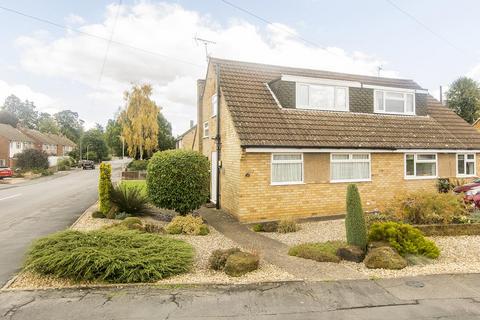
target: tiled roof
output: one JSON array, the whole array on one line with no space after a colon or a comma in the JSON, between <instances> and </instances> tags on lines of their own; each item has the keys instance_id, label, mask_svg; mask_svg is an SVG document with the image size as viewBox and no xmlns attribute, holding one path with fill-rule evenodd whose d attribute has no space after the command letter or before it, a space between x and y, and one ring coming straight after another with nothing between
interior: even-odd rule
<instances>
[{"instance_id":1,"label":"tiled roof","mask_svg":"<svg viewBox=\"0 0 480 320\"><path fill-rule=\"evenodd\" d=\"M75 145L76 144L64 136L49 133L45 134L52 139L54 142L55 140L55 144L66 146L70 146L74 147Z\"/></svg>"},{"instance_id":2,"label":"tiled roof","mask_svg":"<svg viewBox=\"0 0 480 320\"><path fill-rule=\"evenodd\" d=\"M46 134L36 130L25 128L21 128L20 130L33 139L43 144L56 145L57 145L57 142L52 138Z\"/></svg>"},{"instance_id":3,"label":"tiled roof","mask_svg":"<svg viewBox=\"0 0 480 320\"><path fill-rule=\"evenodd\" d=\"M221 69L220 76L220 85L242 146L247 147L296 147L337 148L430 149L480 149L480 134L452 111L442 105L432 97L428 97L427 108L428 116L404 116L377 114L307 110L285 109L278 106L266 83L279 78L283 74L311 77L318 77L345 80L358 81L365 84L415 89L422 88L412 80L396 79L346 74L241 62L212 58L210 63L218 63Z\"/></svg>"},{"instance_id":4,"label":"tiled roof","mask_svg":"<svg viewBox=\"0 0 480 320\"><path fill-rule=\"evenodd\" d=\"M7 124L0 124L0 137L3 137L10 141L27 142L33 142L33 140L19 130Z\"/></svg>"}]
</instances>

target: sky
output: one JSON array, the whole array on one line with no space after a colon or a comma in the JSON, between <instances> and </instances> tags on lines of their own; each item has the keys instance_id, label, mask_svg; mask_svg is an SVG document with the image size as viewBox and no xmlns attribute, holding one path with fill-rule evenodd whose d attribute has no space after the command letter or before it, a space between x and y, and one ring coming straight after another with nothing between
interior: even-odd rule
<instances>
[{"instance_id":1,"label":"sky","mask_svg":"<svg viewBox=\"0 0 480 320\"><path fill-rule=\"evenodd\" d=\"M196 80L205 76L206 68L205 48L193 38L200 37L216 43L209 45L209 52L213 57L370 75L377 75L379 65L381 76L413 79L438 98L440 85L446 87L459 76L468 76L480 81L480 44L476 35L480 27L480 1L414 0L369 0L365 1L345 0L227 0L183 0L171 1L91 0L75 1L53 0L0 0L0 106L8 95L15 94L23 100L32 100L40 111L52 113L65 109L75 110L90 128L96 123L104 124L124 105L123 92L135 84L150 83L154 89L153 98L162 109L162 113L172 123L173 133L177 135L188 129L190 120L196 120ZM57 25L48 24L41 20L47 20Z\"/></svg>"}]
</instances>

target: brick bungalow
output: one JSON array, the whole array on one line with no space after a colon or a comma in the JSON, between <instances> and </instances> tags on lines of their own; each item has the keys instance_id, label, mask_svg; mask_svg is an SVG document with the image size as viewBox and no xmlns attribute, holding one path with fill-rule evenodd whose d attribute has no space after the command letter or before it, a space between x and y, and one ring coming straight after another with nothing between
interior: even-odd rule
<instances>
[{"instance_id":1,"label":"brick bungalow","mask_svg":"<svg viewBox=\"0 0 480 320\"><path fill-rule=\"evenodd\" d=\"M56 143L57 148L56 149L56 155L61 157L62 156L66 156L73 150L76 145L74 142L64 136L53 134L48 133L47 136Z\"/></svg>"},{"instance_id":2,"label":"brick bungalow","mask_svg":"<svg viewBox=\"0 0 480 320\"><path fill-rule=\"evenodd\" d=\"M36 130L25 128L19 128L24 134L33 139L34 143L36 149L45 151L49 156L57 156L57 141L51 137L47 134Z\"/></svg>"},{"instance_id":3,"label":"brick bungalow","mask_svg":"<svg viewBox=\"0 0 480 320\"><path fill-rule=\"evenodd\" d=\"M204 86L199 86L198 103L198 150L212 160L211 201L244 222L279 219L283 217L304 217L345 213L345 195L347 185L352 182L358 184L365 210L373 209L380 203L402 192L423 189L434 190L438 178L468 178L476 176L480 150L480 135L475 129L429 95L427 91L411 80L375 77L241 62L211 58L209 63Z\"/></svg>"},{"instance_id":4,"label":"brick bungalow","mask_svg":"<svg viewBox=\"0 0 480 320\"><path fill-rule=\"evenodd\" d=\"M29 137L23 133L19 130L9 125L5 124L0 124L0 166L6 166L13 167L15 164L15 154L20 153L25 149L34 148L34 141Z\"/></svg>"},{"instance_id":5,"label":"brick bungalow","mask_svg":"<svg viewBox=\"0 0 480 320\"><path fill-rule=\"evenodd\" d=\"M176 149L193 150L198 151L198 139L196 138L197 134L197 125L192 125L188 130L176 138Z\"/></svg>"}]
</instances>

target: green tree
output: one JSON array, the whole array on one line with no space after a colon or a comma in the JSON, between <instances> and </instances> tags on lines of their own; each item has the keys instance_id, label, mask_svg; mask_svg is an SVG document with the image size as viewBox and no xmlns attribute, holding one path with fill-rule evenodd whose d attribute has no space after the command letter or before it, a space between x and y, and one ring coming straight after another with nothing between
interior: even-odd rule
<instances>
[{"instance_id":1,"label":"green tree","mask_svg":"<svg viewBox=\"0 0 480 320\"><path fill-rule=\"evenodd\" d=\"M85 155L87 154L87 148L89 153L89 160L93 160L97 161L106 160L108 157L108 148L106 143L102 132L96 128L88 130L84 133L80 141L81 142L82 154ZM94 159L90 157L96 157ZM85 158L85 156L82 157Z\"/></svg>"},{"instance_id":2,"label":"green tree","mask_svg":"<svg viewBox=\"0 0 480 320\"><path fill-rule=\"evenodd\" d=\"M161 112L158 113L157 120L159 129L158 130L158 149L161 151L175 148L175 139L172 135L172 128L170 122L165 118Z\"/></svg>"},{"instance_id":3,"label":"green tree","mask_svg":"<svg viewBox=\"0 0 480 320\"><path fill-rule=\"evenodd\" d=\"M356 184L349 184L347 188L346 205L347 212L345 221L347 241L348 244L357 246L365 250L367 243L367 233L365 219L360 197Z\"/></svg>"},{"instance_id":4,"label":"green tree","mask_svg":"<svg viewBox=\"0 0 480 320\"><path fill-rule=\"evenodd\" d=\"M48 113L41 112L39 116L38 121L38 130L44 133L46 133L59 134L60 132L59 128L55 119Z\"/></svg>"},{"instance_id":5,"label":"green tree","mask_svg":"<svg viewBox=\"0 0 480 320\"><path fill-rule=\"evenodd\" d=\"M32 129L37 129L38 121L38 112L35 110L36 108L33 102L27 100L23 102L17 97L15 95L11 95L6 98L3 109L12 114L18 119L18 124L24 127Z\"/></svg>"},{"instance_id":6,"label":"green tree","mask_svg":"<svg viewBox=\"0 0 480 320\"><path fill-rule=\"evenodd\" d=\"M453 82L446 94L447 98L447 106L466 121L471 124L478 118L480 107L480 91L479 84L471 78L465 77L461 77Z\"/></svg>"},{"instance_id":7,"label":"green tree","mask_svg":"<svg viewBox=\"0 0 480 320\"><path fill-rule=\"evenodd\" d=\"M121 113L119 118L122 125L122 134L128 147L128 152L132 158L138 156L142 160L145 152L149 156L157 147L158 143L158 126L157 117L160 109L151 98L152 92L152 87L148 84L142 85L134 85L130 91L124 93L124 97L126 104L126 108Z\"/></svg>"},{"instance_id":8,"label":"green tree","mask_svg":"<svg viewBox=\"0 0 480 320\"><path fill-rule=\"evenodd\" d=\"M111 193L113 188L111 180L111 171L112 171L110 163L102 163L100 166L100 172L98 189L99 193L99 208L102 213L106 215L108 214L111 208Z\"/></svg>"},{"instance_id":9,"label":"green tree","mask_svg":"<svg viewBox=\"0 0 480 320\"><path fill-rule=\"evenodd\" d=\"M105 130L105 138L107 145L110 149L113 155L120 156L122 155L122 139L121 141L122 128L121 124L116 120L112 119L109 119Z\"/></svg>"},{"instance_id":10,"label":"green tree","mask_svg":"<svg viewBox=\"0 0 480 320\"><path fill-rule=\"evenodd\" d=\"M83 131L83 125L84 121L80 119L78 113L70 110L64 110L53 115L59 127L60 132L72 141L78 144L82 135Z\"/></svg>"},{"instance_id":11,"label":"green tree","mask_svg":"<svg viewBox=\"0 0 480 320\"><path fill-rule=\"evenodd\" d=\"M27 149L22 152L16 155L17 160L15 165L23 170L40 169L48 169L49 165L48 159L48 155L43 151L35 149Z\"/></svg>"},{"instance_id":12,"label":"green tree","mask_svg":"<svg viewBox=\"0 0 480 320\"><path fill-rule=\"evenodd\" d=\"M0 109L0 123L5 124L11 125L12 127L16 127L18 123L19 120L18 119L15 115L7 111L2 109L1 111Z\"/></svg>"}]
</instances>

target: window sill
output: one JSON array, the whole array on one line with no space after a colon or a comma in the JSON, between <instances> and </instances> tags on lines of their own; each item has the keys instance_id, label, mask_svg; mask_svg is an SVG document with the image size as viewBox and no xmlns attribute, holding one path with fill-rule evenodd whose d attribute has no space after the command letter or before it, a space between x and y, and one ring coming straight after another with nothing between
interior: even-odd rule
<instances>
[{"instance_id":1,"label":"window sill","mask_svg":"<svg viewBox=\"0 0 480 320\"><path fill-rule=\"evenodd\" d=\"M361 182L372 182L372 179L343 179L341 180L330 180L330 183L344 183Z\"/></svg>"},{"instance_id":2,"label":"window sill","mask_svg":"<svg viewBox=\"0 0 480 320\"><path fill-rule=\"evenodd\" d=\"M416 115L416 113L409 113L393 112L388 112L376 110L375 109L374 113L377 114L395 115L414 116Z\"/></svg>"},{"instance_id":3,"label":"window sill","mask_svg":"<svg viewBox=\"0 0 480 320\"><path fill-rule=\"evenodd\" d=\"M351 110L347 109L342 109L344 110L336 109L327 109L323 108L307 107L302 107L296 106L295 105L294 110L305 111L312 111L310 110L317 111L322 111L339 112L348 112Z\"/></svg>"},{"instance_id":4,"label":"window sill","mask_svg":"<svg viewBox=\"0 0 480 320\"><path fill-rule=\"evenodd\" d=\"M208 139L210 137L208 136L204 136L203 139Z\"/></svg>"},{"instance_id":5,"label":"window sill","mask_svg":"<svg viewBox=\"0 0 480 320\"><path fill-rule=\"evenodd\" d=\"M408 178L407 176L403 178L406 180L426 180L437 179L440 177L436 176L429 176L409 177Z\"/></svg>"},{"instance_id":6,"label":"window sill","mask_svg":"<svg viewBox=\"0 0 480 320\"><path fill-rule=\"evenodd\" d=\"M476 174L466 175L458 174L457 173L456 178L470 178L477 177L477 175Z\"/></svg>"},{"instance_id":7,"label":"window sill","mask_svg":"<svg viewBox=\"0 0 480 320\"><path fill-rule=\"evenodd\" d=\"M302 181L303 182L282 182L272 183L269 185L274 186L280 186L297 185L302 185L306 184Z\"/></svg>"},{"instance_id":8,"label":"window sill","mask_svg":"<svg viewBox=\"0 0 480 320\"><path fill-rule=\"evenodd\" d=\"M218 115L214 114L216 115L212 115L210 118L214 118Z\"/></svg>"}]
</instances>

